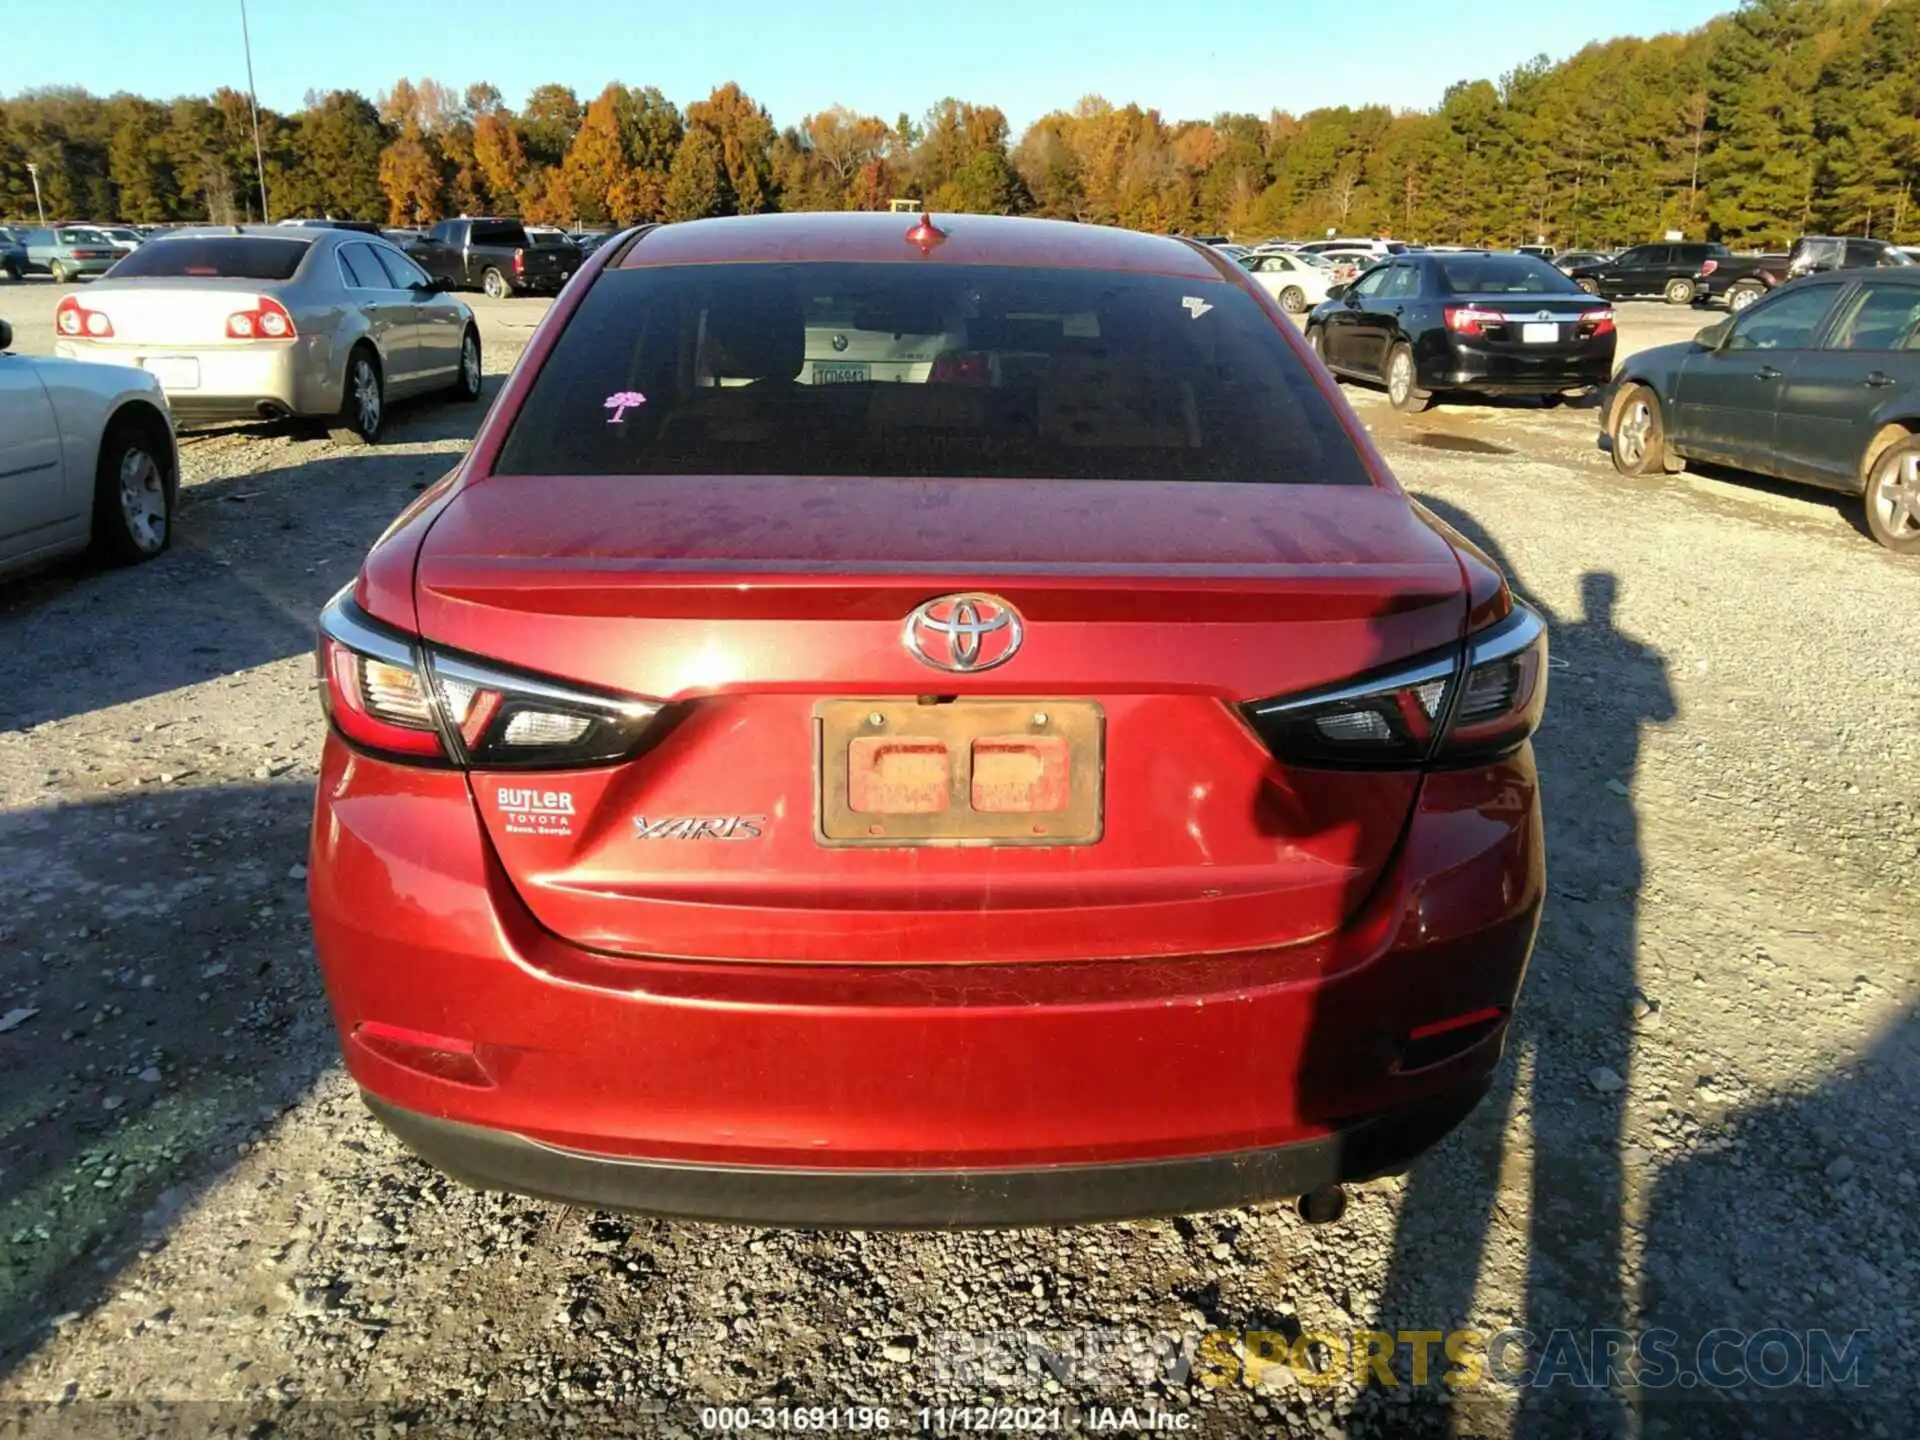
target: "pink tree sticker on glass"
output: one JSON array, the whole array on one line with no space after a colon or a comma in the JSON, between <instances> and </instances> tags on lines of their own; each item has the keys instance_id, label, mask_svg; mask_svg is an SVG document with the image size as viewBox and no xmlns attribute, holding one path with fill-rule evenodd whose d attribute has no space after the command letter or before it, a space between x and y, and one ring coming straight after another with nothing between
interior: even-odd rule
<instances>
[{"instance_id":1,"label":"pink tree sticker on glass","mask_svg":"<svg viewBox=\"0 0 1920 1440\"><path fill-rule=\"evenodd\" d=\"M603 403L604 407L612 411L608 424L617 424L624 420L625 411L646 404L644 395L636 391L624 391L609 395Z\"/></svg>"}]
</instances>

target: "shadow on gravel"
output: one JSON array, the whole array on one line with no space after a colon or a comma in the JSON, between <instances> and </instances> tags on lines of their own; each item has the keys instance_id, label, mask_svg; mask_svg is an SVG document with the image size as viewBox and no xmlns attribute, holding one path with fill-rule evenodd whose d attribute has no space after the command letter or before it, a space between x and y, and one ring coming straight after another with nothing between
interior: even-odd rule
<instances>
[{"instance_id":1,"label":"shadow on gravel","mask_svg":"<svg viewBox=\"0 0 1920 1440\"><path fill-rule=\"evenodd\" d=\"M1857 494L1850 495L1820 487L1783 480L1728 466L1698 461L1688 461L1687 474L1741 489L1810 504L1826 503L1860 536L1872 541L1872 534L1866 523L1865 508Z\"/></svg>"},{"instance_id":2,"label":"shadow on gravel","mask_svg":"<svg viewBox=\"0 0 1920 1440\"><path fill-rule=\"evenodd\" d=\"M1649 1390L1642 1401L1647 1435L1669 1437L1802 1437L1845 1433L1912 1434L1911 1388L1920 1349L1911 1307L1919 1274L1920 1209L1920 1012L1909 1011L1866 1054L1805 1093L1771 1097L1729 1116L1713 1140L1662 1170L1647 1213L1642 1296L1644 1324L1676 1335L1675 1361L1708 1382ZM1801 1259L1793 1268L1777 1265L1786 1254ZM1891 1227L1869 1217L1904 1216ZM1699 1216L1716 1217L1709 1230L1696 1223Z\"/></svg>"},{"instance_id":3,"label":"shadow on gravel","mask_svg":"<svg viewBox=\"0 0 1920 1440\"><path fill-rule=\"evenodd\" d=\"M304 861L312 792L307 785L272 784L155 792L0 815L0 891L8 898L0 956L0 994L11 1026L0 1036L0 1176L0 1375L41 1339L56 1316L93 1309L135 1253L161 1246L177 1212L229 1167L241 1146L298 1100L336 1055L309 944L303 885L292 868Z\"/></svg>"},{"instance_id":4,"label":"shadow on gravel","mask_svg":"<svg viewBox=\"0 0 1920 1440\"><path fill-rule=\"evenodd\" d=\"M1520 1328L1543 1340L1555 1329L1585 1333L1623 1325L1626 1306L1620 1283L1626 1198L1621 1132L1635 1021L1637 924L1643 866L1637 821L1630 796L1644 727L1673 720L1675 704L1661 655L1616 629L1613 614L1618 582L1609 572L1582 576L1582 615L1559 617L1528 592L1524 579L1471 513L1426 495L1420 501L1488 553L1550 625L1553 662L1547 720L1535 743L1547 836L1549 890L1530 970L1492 1094L1452 1137L1410 1173L1376 1328L1388 1331ZM1562 1384L1520 1391L1512 1432L1526 1436L1611 1435L1627 1420L1608 1392ZM1519 1313L1490 1315L1474 1303L1486 1267L1524 1272ZM1421 1409L1425 1433L1486 1435L1491 1418L1468 1393L1447 1413ZM1496 1215L1530 1216L1519 1254L1499 1232ZM1508 1154L1508 1127L1527 1142Z\"/></svg>"},{"instance_id":5,"label":"shadow on gravel","mask_svg":"<svg viewBox=\"0 0 1920 1440\"><path fill-rule=\"evenodd\" d=\"M483 413L481 406L424 401L396 406L386 444L349 450L318 445L283 426L253 426L181 437L182 465L239 471L183 489L171 552L146 565L110 571L81 559L0 588L0 717L0 730L24 728L240 672L311 648L313 619L331 593L351 578L365 552L412 495L447 471L458 457L443 453L406 453L393 447L468 439ZM58 671L20 665L20 657L48 649L47 634L60 633Z\"/></svg>"}]
</instances>

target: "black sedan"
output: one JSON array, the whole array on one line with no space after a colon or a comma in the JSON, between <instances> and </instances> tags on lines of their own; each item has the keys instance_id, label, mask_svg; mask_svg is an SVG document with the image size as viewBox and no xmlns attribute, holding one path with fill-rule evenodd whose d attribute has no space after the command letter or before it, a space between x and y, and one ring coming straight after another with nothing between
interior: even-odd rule
<instances>
[{"instance_id":1,"label":"black sedan","mask_svg":"<svg viewBox=\"0 0 1920 1440\"><path fill-rule=\"evenodd\" d=\"M1442 392L1539 396L1548 404L1571 392L1591 390L1609 381L1617 342L1613 312L1607 302L1586 295L1551 264L1531 256L1480 251L1405 253L1372 267L1347 286L1335 286L1307 319L1307 340L1335 374L1384 383L1395 409L1417 413Z\"/></svg>"},{"instance_id":2,"label":"black sedan","mask_svg":"<svg viewBox=\"0 0 1920 1440\"><path fill-rule=\"evenodd\" d=\"M1688 458L1714 462L1863 496L1869 530L1880 543L1900 553L1920 554L1920 269L1838 271L1793 281L1688 341L1630 355L1603 403L1600 442L1621 472L1635 476L1680 469Z\"/></svg>"}]
</instances>

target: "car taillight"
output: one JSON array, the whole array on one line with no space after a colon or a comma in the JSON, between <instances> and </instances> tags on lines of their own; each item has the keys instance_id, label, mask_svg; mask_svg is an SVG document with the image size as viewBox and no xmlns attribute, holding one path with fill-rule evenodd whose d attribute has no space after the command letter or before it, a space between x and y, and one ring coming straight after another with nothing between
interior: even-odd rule
<instances>
[{"instance_id":1,"label":"car taillight","mask_svg":"<svg viewBox=\"0 0 1920 1440\"><path fill-rule=\"evenodd\" d=\"M1580 318L1580 328L1583 334L1597 336L1612 333L1615 329L1615 312L1610 309L1586 311Z\"/></svg>"},{"instance_id":2,"label":"car taillight","mask_svg":"<svg viewBox=\"0 0 1920 1440\"><path fill-rule=\"evenodd\" d=\"M258 339L279 340L296 338L297 332L290 313L277 301L269 297L260 297L255 309L234 312L227 317L226 332L229 338L245 340Z\"/></svg>"},{"instance_id":3,"label":"car taillight","mask_svg":"<svg viewBox=\"0 0 1920 1440\"><path fill-rule=\"evenodd\" d=\"M1249 722L1275 757L1287 763L1326 768L1406 768L1480 763L1514 751L1536 731L1545 704L1547 636L1544 621L1529 607L1517 604L1506 617L1446 651L1326 689L1254 703L1242 708Z\"/></svg>"},{"instance_id":4,"label":"car taillight","mask_svg":"<svg viewBox=\"0 0 1920 1440\"><path fill-rule=\"evenodd\" d=\"M514 253L512 268L516 274L523 274L525 267L525 251L517 249Z\"/></svg>"},{"instance_id":5,"label":"car taillight","mask_svg":"<svg viewBox=\"0 0 1920 1440\"><path fill-rule=\"evenodd\" d=\"M1701 265L1697 273L1699 278L1704 278L1711 275L1716 271L1718 264L1717 260L1707 259Z\"/></svg>"},{"instance_id":6,"label":"car taillight","mask_svg":"<svg viewBox=\"0 0 1920 1440\"><path fill-rule=\"evenodd\" d=\"M933 363L929 375L929 383L969 386L983 386L991 384L991 365L989 355L975 352L937 357Z\"/></svg>"},{"instance_id":7,"label":"car taillight","mask_svg":"<svg viewBox=\"0 0 1920 1440\"><path fill-rule=\"evenodd\" d=\"M1483 335L1488 328L1502 328L1507 322L1507 316L1501 311L1468 305L1444 307L1445 326L1454 333L1472 336Z\"/></svg>"},{"instance_id":8,"label":"car taillight","mask_svg":"<svg viewBox=\"0 0 1920 1440\"><path fill-rule=\"evenodd\" d=\"M67 296L60 301L56 309L56 328L62 336L102 339L114 337L114 331L111 320L105 313L85 307L76 297Z\"/></svg>"},{"instance_id":9,"label":"car taillight","mask_svg":"<svg viewBox=\"0 0 1920 1440\"><path fill-rule=\"evenodd\" d=\"M324 711L342 736L359 747L393 758L436 761L464 766L553 769L615 763L637 754L662 707L655 702L591 690L449 654L419 643L364 616L344 590L331 601L320 616L318 666Z\"/></svg>"}]
</instances>

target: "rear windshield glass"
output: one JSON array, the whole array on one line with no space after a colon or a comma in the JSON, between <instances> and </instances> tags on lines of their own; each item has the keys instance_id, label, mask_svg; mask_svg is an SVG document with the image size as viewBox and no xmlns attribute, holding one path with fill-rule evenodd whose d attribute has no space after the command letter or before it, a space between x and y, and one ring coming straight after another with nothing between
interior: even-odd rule
<instances>
[{"instance_id":1,"label":"rear windshield glass","mask_svg":"<svg viewBox=\"0 0 1920 1440\"><path fill-rule=\"evenodd\" d=\"M606 272L585 297L532 386L495 467L500 474L585 473L1083 478L1370 484L1353 443L1277 325L1250 295L1230 284L1088 270L824 263L677 266Z\"/></svg>"},{"instance_id":2,"label":"rear windshield glass","mask_svg":"<svg viewBox=\"0 0 1920 1440\"><path fill-rule=\"evenodd\" d=\"M210 277L282 282L292 277L310 248L310 241L256 236L199 236L155 239L123 258L114 270L113 279L152 277Z\"/></svg>"},{"instance_id":3,"label":"rear windshield glass","mask_svg":"<svg viewBox=\"0 0 1920 1440\"><path fill-rule=\"evenodd\" d=\"M526 247L529 243L528 234L519 223L486 223L476 222L471 226L470 245L482 246Z\"/></svg>"},{"instance_id":4,"label":"rear windshield glass","mask_svg":"<svg viewBox=\"0 0 1920 1440\"><path fill-rule=\"evenodd\" d=\"M1581 293L1578 286L1558 269L1537 257L1525 255L1461 255L1442 259L1438 262L1449 291L1460 294L1544 294Z\"/></svg>"},{"instance_id":5,"label":"rear windshield glass","mask_svg":"<svg viewBox=\"0 0 1920 1440\"><path fill-rule=\"evenodd\" d=\"M73 228L59 228L56 233L56 243L68 245L98 245L106 242L106 236L99 232L91 229Z\"/></svg>"}]
</instances>

